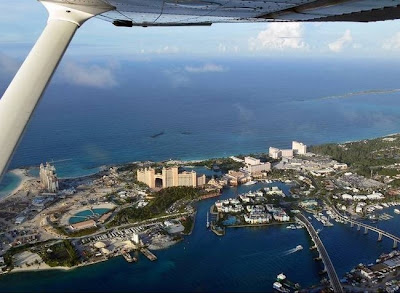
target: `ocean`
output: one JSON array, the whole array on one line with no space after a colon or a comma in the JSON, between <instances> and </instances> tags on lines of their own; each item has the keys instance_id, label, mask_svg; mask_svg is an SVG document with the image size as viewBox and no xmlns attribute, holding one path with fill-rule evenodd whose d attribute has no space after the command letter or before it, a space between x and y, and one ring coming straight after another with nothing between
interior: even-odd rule
<instances>
[{"instance_id":1,"label":"ocean","mask_svg":"<svg viewBox=\"0 0 400 293\"><path fill-rule=\"evenodd\" d=\"M399 132L400 126L399 88L398 79L400 68L395 62L380 62L372 60L278 60L265 58L241 60L160 59L148 61L122 62L113 71L117 85L111 88L97 88L74 85L64 83L61 75L57 74L39 106L9 167L38 166L41 162L54 161L59 177L73 177L95 172L103 165L141 160L198 159L248 153L267 152L269 146L289 148L292 140L300 140L308 145L370 138ZM193 234L180 243L168 249L156 252L159 261L152 263L143 258L136 264L128 264L121 258L67 272L54 271L12 274L0 278L0 291L182 291L269 291L277 274L284 272L294 282L307 286L319 283L321 265L313 260L309 238L305 230L291 230L281 227L229 229L225 237L218 237L205 229L206 211L215 200L210 199L199 203L195 229ZM340 276L360 262L373 262L381 253L390 251L392 243L387 240L377 243L377 235L370 233L366 236L340 224L322 230L321 237ZM200 67L207 63L219 65L218 72L194 72L187 67ZM8 174L1 187L1 193L15 185L16 179ZM228 189L223 196L227 197L259 186L243 187ZM384 223L391 229L398 229L397 217ZM300 244L306 249L294 254L285 253Z\"/></svg>"},{"instance_id":2,"label":"ocean","mask_svg":"<svg viewBox=\"0 0 400 293\"><path fill-rule=\"evenodd\" d=\"M66 84L62 80L62 76L56 75L43 98L11 163L10 168L35 165L48 161L55 161L58 172L61 177L77 176L94 172L100 165L142 160L189 159L199 159L255 152L267 152L269 146L289 148L292 140L300 140L308 145L368 138L398 132L400 123L399 92L388 92L399 87L398 79L400 67L392 63L371 61L303 60L203 60L164 60L121 63L114 73L117 86L110 88L97 88ZM219 65L222 71L217 72L189 72L187 67L200 67L207 63ZM348 95L369 90L381 90L380 94ZM161 136L151 137L163 132Z\"/></svg>"}]
</instances>

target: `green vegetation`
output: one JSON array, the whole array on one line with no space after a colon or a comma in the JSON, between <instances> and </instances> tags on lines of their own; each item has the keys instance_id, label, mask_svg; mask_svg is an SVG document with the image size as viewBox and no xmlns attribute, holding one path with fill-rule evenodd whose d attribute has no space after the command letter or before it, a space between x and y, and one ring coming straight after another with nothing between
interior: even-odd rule
<instances>
[{"instance_id":1,"label":"green vegetation","mask_svg":"<svg viewBox=\"0 0 400 293\"><path fill-rule=\"evenodd\" d=\"M20 253L24 251L29 250L33 247L39 244L37 243L29 243L27 244L15 247L10 248L7 252L3 255L6 266L11 269L13 268L13 261L12 259L13 255ZM49 240L47 241L41 243L43 244L48 242L52 240Z\"/></svg>"},{"instance_id":2,"label":"green vegetation","mask_svg":"<svg viewBox=\"0 0 400 293\"><path fill-rule=\"evenodd\" d=\"M381 138L360 141L356 142L352 142L344 144L327 144L310 147L310 151L319 154L327 155L340 162L346 163L354 169L360 174L366 176L370 176L371 170L375 173L377 167L390 165L400 161L400 138L393 141L385 141ZM382 175L387 175L391 176L391 174L398 173L398 171L394 169L388 169L380 168L377 172ZM399 138L397 134L394 138Z\"/></svg>"},{"instance_id":3,"label":"green vegetation","mask_svg":"<svg viewBox=\"0 0 400 293\"><path fill-rule=\"evenodd\" d=\"M131 171L136 171L134 170L138 168L138 165L133 163L127 163L129 164L125 164L122 166L118 167L118 172Z\"/></svg>"},{"instance_id":4,"label":"green vegetation","mask_svg":"<svg viewBox=\"0 0 400 293\"><path fill-rule=\"evenodd\" d=\"M73 246L69 240L63 240L53 245L48 247L42 246L40 251L38 252L41 257L45 263L52 267L59 266L65 266L70 267L79 264L79 258Z\"/></svg>"},{"instance_id":5,"label":"green vegetation","mask_svg":"<svg viewBox=\"0 0 400 293\"><path fill-rule=\"evenodd\" d=\"M137 208L130 207L122 210L115 216L113 220L107 227L110 227L133 221L139 221L153 218L161 215L174 203L179 200L186 199L197 199L201 193L197 189L190 187L170 187L161 190L151 195L154 199L146 206L142 208L137 209Z\"/></svg>"},{"instance_id":6,"label":"green vegetation","mask_svg":"<svg viewBox=\"0 0 400 293\"><path fill-rule=\"evenodd\" d=\"M197 166L204 166L211 169L215 166L217 166L221 171L226 173L229 170L233 170L238 171L240 168L245 166L244 163L238 162L235 161L230 158L221 158L217 159L211 159L192 164L192 165Z\"/></svg>"},{"instance_id":7,"label":"green vegetation","mask_svg":"<svg viewBox=\"0 0 400 293\"><path fill-rule=\"evenodd\" d=\"M184 229L183 233L187 235L191 233L194 223L194 221L193 217L186 217L186 219L182 221L181 222L185 229Z\"/></svg>"},{"instance_id":8,"label":"green vegetation","mask_svg":"<svg viewBox=\"0 0 400 293\"><path fill-rule=\"evenodd\" d=\"M399 174L400 172L399 170L391 168L384 168L380 167L380 168L374 170L374 173L385 176L395 176Z\"/></svg>"},{"instance_id":9,"label":"green vegetation","mask_svg":"<svg viewBox=\"0 0 400 293\"><path fill-rule=\"evenodd\" d=\"M391 180L390 184L393 188L397 188L400 187L400 179L396 179L392 181Z\"/></svg>"},{"instance_id":10,"label":"green vegetation","mask_svg":"<svg viewBox=\"0 0 400 293\"><path fill-rule=\"evenodd\" d=\"M80 237L92 234L99 230L99 227L95 227L84 229L77 231L70 231L60 226L53 226L59 233L70 237Z\"/></svg>"}]
</instances>

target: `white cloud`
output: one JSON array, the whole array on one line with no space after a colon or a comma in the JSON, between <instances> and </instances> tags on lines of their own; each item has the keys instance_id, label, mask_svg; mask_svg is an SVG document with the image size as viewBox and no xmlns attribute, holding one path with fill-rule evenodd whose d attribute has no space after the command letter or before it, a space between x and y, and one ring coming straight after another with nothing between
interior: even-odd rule
<instances>
[{"instance_id":1,"label":"white cloud","mask_svg":"<svg viewBox=\"0 0 400 293\"><path fill-rule=\"evenodd\" d=\"M345 47L350 44L353 40L351 33L352 32L348 29L344 32L343 36L333 42L329 43L328 46L330 50L337 53L337 52L341 52L343 49Z\"/></svg>"},{"instance_id":2,"label":"white cloud","mask_svg":"<svg viewBox=\"0 0 400 293\"><path fill-rule=\"evenodd\" d=\"M187 66L185 67L185 71L192 73L197 73L216 72L224 72L228 70L224 67L223 66L210 63L208 63L201 66L196 66L198 67L191 66Z\"/></svg>"},{"instance_id":3,"label":"white cloud","mask_svg":"<svg viewBox=\"0 0 400 293\"><path fill-rule=\"evenodd\" d=\"M292 23L284 23L272 23L268 24L266 29L258 33L257 37L249 39L249 49L253 51L258 50L274 50L297 49L307 49L308 45L303 39L303 24L294 22Z\"/></svg>"},{"instance_id":4,"label":"white cloud","mask_svg":"<svg viewBox=\"0 0 400 293\"><path fill-rule=\"evenodd\" d=\"M394 36L389 39L388 39L383 43L382 48L388 50L393 50L400 49L400 32L397 32Z\"/></svg>"},{"instance_id":5,"label":"white cloud","mask_svg":"<svg viewBox=\"0 0 400 293\"><path fill-rule=\"evenodd\" d=\"M97 65L78 64L73 62L66 62L61 71L62 77L64 81L72 84L100 88L108 88L113 87L117 85L116 79L114 75L114 71L116 64L109 64L108 67L104 66L104 67Z\"/></svg>"},{"instance_id":6,"label":"white cloud","mask_svg":"<svg viewBox=\"0 0 400 293\"><path fill-rule=\"evenodd\" d=\"M160 54L158 55L165 54L176 54L180 52L180 50L178 47L174 46L170 46L166 45L157 49L151 49L149 50L145 49L141 49L140 52L142 54Z\"/></svg>"},{"instance_id":7,"label":"white cloud","mask_svg":"<svg viewBox=\"0 0 400 293\"><path fill-rule=\"evenodd\" d=\"M170 83L173 88L177 88L186 87L190 85L190 80L186 73L181 70L183 69L178 68L176 69L164 70L164 73L167 77Z\"/></svg>"},{"instance_id":8,"label":"white cloud","mask_svg":"<svg viewBox=\"0 0 400 293\"><path fill-rule=\"evenodd\" d=\"M239 46L235 45L228 45L221 43L219 43L217 49L219 52L223 53L230 52L234 53L238 53L240 50Z\"/></svg>"}]
</instances>

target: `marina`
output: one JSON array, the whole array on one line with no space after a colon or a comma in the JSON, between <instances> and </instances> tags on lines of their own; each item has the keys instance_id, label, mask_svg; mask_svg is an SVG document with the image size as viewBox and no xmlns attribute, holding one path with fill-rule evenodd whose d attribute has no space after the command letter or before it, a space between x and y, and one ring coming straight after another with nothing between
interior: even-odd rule
<instances>
[{"instance_id":1,"label":"marina","mask_svg":"<svg viewBox=\"0 0 400 293\"><path fill-rule=\"evenodd\" d=\"M150 261L154 261L158 259L157 258L151 251L146 248L142 248L141 247L140 252L147 257Z\"/></svg>"}]
</instances>

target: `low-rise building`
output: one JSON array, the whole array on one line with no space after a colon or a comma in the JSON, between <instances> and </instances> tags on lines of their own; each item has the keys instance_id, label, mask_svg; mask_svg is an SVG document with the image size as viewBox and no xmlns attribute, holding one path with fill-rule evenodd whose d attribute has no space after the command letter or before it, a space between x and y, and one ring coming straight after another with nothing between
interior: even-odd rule
<instances>
[{"instance_id":1,"label":"low-rise building","mask_svg":"<svg viewBox=\"0 0 400 293\"><path fill-rule=\"evenodd\" d=\"M71 230L76 231L91 228L96 227L96 222L94 220L90 219L85 221L73 224L70 225Z\"/></svg>"},{"instance_id":2,"label":"low-rise building","mask_svg":"<svg viewBox=\"0 0 400 293\"><path fill-rule=\"evenodd\" d=\"M244 160L245 164L249 166L252 165L258 165L260 164L260 160L249 156L245 157Z\"/></svg>"},{"instance_id":3,"label":"low-rise building","mask_svg":"<svg viewBox=\"0 0 400 293\"><path fill-rule=\"evenodd\" d=\"M290 217L282 210L283 211L275 212L273 215L274 220L282 222L285 222L290 221Z\"/></svg>"},{"instance_id":4,"label":"low-rise building","mask_svg":"<svg viewBox=\"0 0 400 293\"><path fill-rule=\"evenodd\" d=\"M258 164L250 165L247 167L248 170L252 175L256 173L267 172L271 171L271 163L267 162L266 163L262 163Z\"/></svg>"}]
</instances>

